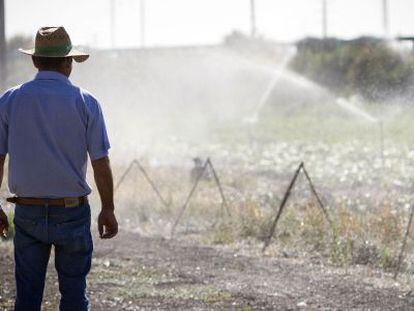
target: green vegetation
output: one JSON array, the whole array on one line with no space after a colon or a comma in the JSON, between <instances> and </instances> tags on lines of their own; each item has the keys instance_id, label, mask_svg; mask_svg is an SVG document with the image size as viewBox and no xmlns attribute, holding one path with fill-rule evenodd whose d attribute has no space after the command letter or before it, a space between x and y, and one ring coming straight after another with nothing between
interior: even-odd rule
<instances>
[{"instance_id":1,"label":"green vegetation","mask_svg":"<svg viewBox=\"0 0 414 311\"><path fill-rule=\"evenodd\" d=\"M91 272L91 276L95 281L95 285L102 286L111 286L114 300L118 300L127 301L145 299L156 299L161 301L168 299L185 301L186 300L195 300L207 304L211 304L228 301L234 299L231 293L217 288L212 285L206 284L201 280L194 279L182 274L175 275L171 270L163 270L141 265L129 260L116 259L109 261L110 260L94 259L94 265L95 269ZM129 273L125 274L126 269ZM108 269L109 265L112 268Z\"/></svg>"},{"instance_id":2,"label":"green vegetation","mask_svg":"<svg viewBox=\"0 0 414 311\"><path fill-rule=\"evenodd\" d=\"M398 52L392 49L387 42L374 38L367 37L349 41L334 39L323 40L310 38L298 42L298 52L290 65L293 70L344 96L358 94L370 101L383 101L402 94L407 95L412 81L413 73L413 57L404 57Z\"/></svg>"},{"instance_id":3,"label":"green vegetation","mask_svg":"<svg viewBox=\"0 0 414 311\"><path fill-rule=\"evenodd\" d=\"M381 206L377 210L364 212L345 208L330 211L333 221L333 227L331 228L317 206L312 204L306 205L291 203L286 209L282 215L268 252L286 256L297 256L310 253L327 259L333 264L338 266L361 265L368 265L386 270L395 269L397 262L400 245L408 217L407 213L396 214L391 212L388 206ZM230 221L225 222L210 232L207 241L216 244L232 244L242 240L254 239L259 246L263 241L264 236L268 234L271 223L275 215L275 210L264 213L261 207L251 203L247 205L238 207L239 214ZM414 249L411 242L408 253ZM410 231L414 234L414 228Z\"/></svg>"}]
</instances>

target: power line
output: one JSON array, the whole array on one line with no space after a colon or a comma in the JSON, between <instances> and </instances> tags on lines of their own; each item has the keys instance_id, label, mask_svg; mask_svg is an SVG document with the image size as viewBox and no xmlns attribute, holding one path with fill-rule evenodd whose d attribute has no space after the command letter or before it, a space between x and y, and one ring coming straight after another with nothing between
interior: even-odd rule
<instances>
[{"instance_id":1,"label":"power line","mask_svg":"<svg viewBox=\"0 0 414 311\"><path fill-rule=\"evenodd\" d=\"M328 32L328 15L327 0L322 0L322 36L323 38L327 38Z\"/></svg>"},{"instance_id":2,"label":"power line","mask_svg":"<svg viewBox=\"0 0 414 311\"><path fill-rule=\"evenodd\" d=\"M6 56L7 48L6 50L5 20L5 0L0 0L0 92L1 92L6 88L7 72L7 64Z\"/></svg>"},{"instance_id":3,"label":"power line","mask_svg":"<svg viewBox=\"0 0 414 311\"><path fill-rule=\"evenodd\" d=\"M115 47L115 0L110 0L110 47L113 48Z\"/></svg>"},{"instance_id":4,"label":"power line","mask_svg":"<svg viewBox=\"0 0 414 311\"><path fill-rule=\"evenodd\" d=\"M256 5L255 0L250 0L250 11L251 29L251 37L255 37L257 33L256 22Z\"/></svg>"},{"instance_id":5,"label":"power line","mask_svg":"<svg viewBox=\"0 0 414 311\"><path fill-rule=\"evenodd\" d=\"M144 48L146 43L146 11L145 0L140 0L140 24L141 38L140 36L141 42L141 47Z\"/></svg>"},{"instance_id":6,"label":"power line","mask_svg":"<svg viewBox=\"0 0 414 311\"><path fill-rule=\"evenodd\" d=\"M110 46L111 48L115 48L116 44L116 0L109 0L110 20ZM145 0L140 0L140 43L141 47L145 47L146 43L146 5Z\"/></svg>"},{"instance_id":7,"label":"power line","mask_svg":"<svg viewBox=\"0 0 414 311\"><path fill-rule=\"evenodd\" d=\"M383 21L383 26L384 36L387 37L389 36L389 7L388 0L382 0Z\"/></svg>"}]
</instances>

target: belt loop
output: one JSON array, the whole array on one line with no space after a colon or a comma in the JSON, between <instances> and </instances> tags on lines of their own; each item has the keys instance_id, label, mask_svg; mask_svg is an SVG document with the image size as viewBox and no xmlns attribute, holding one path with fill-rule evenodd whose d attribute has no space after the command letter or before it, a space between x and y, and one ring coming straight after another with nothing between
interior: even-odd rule
<instances>
[{"instance_id":1,"label":"belt loop","mask_svg":"<svg viewBox=\"0 0 414 311\"><path fill-rule=\"evenodd\" d=\"M7 202L15 204L17 203L17 196L12 196L14 197L8 197L6 200Z\"/></svg>"},{"instance_id":2,"label":"belt loop","mask_svg":"<svg viewBox=\"0 0 414 311\"><path fill-rule=\"evenodd\" d=\"M47 199L49 198L45 199L45 203L46 217L46 222L48 222L49 214L49 199Z\"/></svg>"},{"instance_id":3,"label":"belt loop","mask_svg":"<svg viewBox=\"0 0 414 311\"><path fill-rule=\"evenodd\" d=\"M45 200L45 216L45 220L46 236L48 242L49 240L49 200L47 197Z\"/></svg>"}]
</instances>

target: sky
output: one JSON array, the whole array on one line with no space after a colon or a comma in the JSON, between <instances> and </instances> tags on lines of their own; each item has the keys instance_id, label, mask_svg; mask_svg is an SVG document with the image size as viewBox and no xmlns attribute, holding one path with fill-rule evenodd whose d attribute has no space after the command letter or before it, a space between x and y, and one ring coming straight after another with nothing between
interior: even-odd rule
<instances>
[{"instance_id":1,"label":"sky","mask_svg":"<svg viewBox=\"0 0 414 311\"><path fill-rule=\"evenodd\" d=\"M40 26L51 25L64 25L70 34L75 44L102 48L115 47L138 47L142 44L141 29L141 1L145 3L145 46L170 46L216 44L222 41L224 37L234 30L250 33L250 0L71 0L6 0L6 34L9 38L17 34L33 36ZM291 42L307 36L322 36L322 0L256 0L256 9L257 31L260 36L278 41ZM328 0L328 35L344 38L351 38L363 35L383 36L382 0ZM414 0L389 0L389 12L390 35L414 35ZM111 15L114 17L114 28L111 32ZM111 14L111 1L115 3L113 12Z\"/></svg>"}]
</instances>

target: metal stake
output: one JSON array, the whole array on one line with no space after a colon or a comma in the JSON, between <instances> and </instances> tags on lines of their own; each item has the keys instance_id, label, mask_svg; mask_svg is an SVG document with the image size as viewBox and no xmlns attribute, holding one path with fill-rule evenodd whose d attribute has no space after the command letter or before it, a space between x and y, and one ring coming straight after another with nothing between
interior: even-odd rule
<instances>
[{"instance_id":1,"label":"metal stake","mask_svg":"<svg viewBox=\"0 0 414 311\"><path fill-rule=\"evenodd\" d=\"M219 190L222 201L222 208L225 207L227 212L227 216L231 216L228 204L226 199L224 193L221 183L214 167L209 157L207 160L207 161L210 168L212 172L217 186Z\"/></svg>"},{"instance_id":2,"label":"metal stake","mask_svg":"<svg viewBox=\"0 0 414 311\"><path fill-rule=\"evenodd\" d=\"M138 160L134 159L131 163L118 182L114 189L114 192L118 189L132 169L135 164L139 169L143 175L146 180L150 185L166 209L168 208L168 204L163 197L155 184L151 179L143 167Z\"/></svg>"},{"instance_id":3,"label":"metal stake","mask_svg":"<svg viewBox=\"0 0 414 311\"><path fill-rule=\"evenodd\" d=\"M268 236L265 241L264 245L262 249L263 253L269 245L272 237L273 236L276 229L277 224L279 220L284 208L291 193L291 191L296 182L298 176L301 169L303 168L304 164L302 161L296 170L292 179L286 191L283 199L281 203L277 214L273 222Z\"/></svg>"},{"instance_id":4,"label":"metal stake","mask_svg":"<svg viewBox=\"0 0 414 311\"><path fill-rule=\"evenodd\" d=\"M199 182L204 174L209 162L207 159L202 168L202 170L195 181L191 190L188 196L179 213L172 227L171 232L171 239L174 235L176 227L178 224L188 205L188 204L196 189L199 183Z\"/></svg>"},{"instance_id":5,"label":"metal stake","mask_svg":"<svg viewBox=\"0 0 414 311\"><path fill-rule=\"evenodd\" d=\"M126 171L124 173L119 180L114 189L114 192L118 191L117 190L123 182L126 177L129 173L133 167L135 163L136 160L133 160L130 164Z\"/></svg>"},{"instance_id":6,"label":"metal stake","mask_svg":"<svg viewBox=\"0 0 414 311\"><path fill-rule=\"evenodd\" d=\"M304 165L303 164L302 169L303 171L307 180L308 180L309 185L313 194L316 198L319 206L323 212L325 216L331 227L332 229L333 225L332 220L331 220L327 211L315 188L311 178L306 169Z\"/></svg>"},{"instance_id":7,"label":"metal stake","mask_svg":"<svg viewBox=\"0 0 414 311\"><path fill-rule=\"evenodd\" d=\"M402 245L398 259L398 261L396 269L394 276L394 280L396 280L398 276L401 266L403 259L406 246L408 237L409 237L411 227L413 219L414 211L414 205L413 203L411 210L409 219L406 232L404 237Z\"/></svg>"},{"instance_id":8,"label":"metal stake","mask_svg":"<svg viewBox=\"0 0 414 311\"><path fill-rule=\"evenodd\" d=\"M138 160L135 160L138 167L147 181L151 186L166 209L167 207L168 209L168 205L167 203L159 191L155 184L150 178L148 174L147 174L145 170L139 162Z\"/></svg>"}]
</instances>

